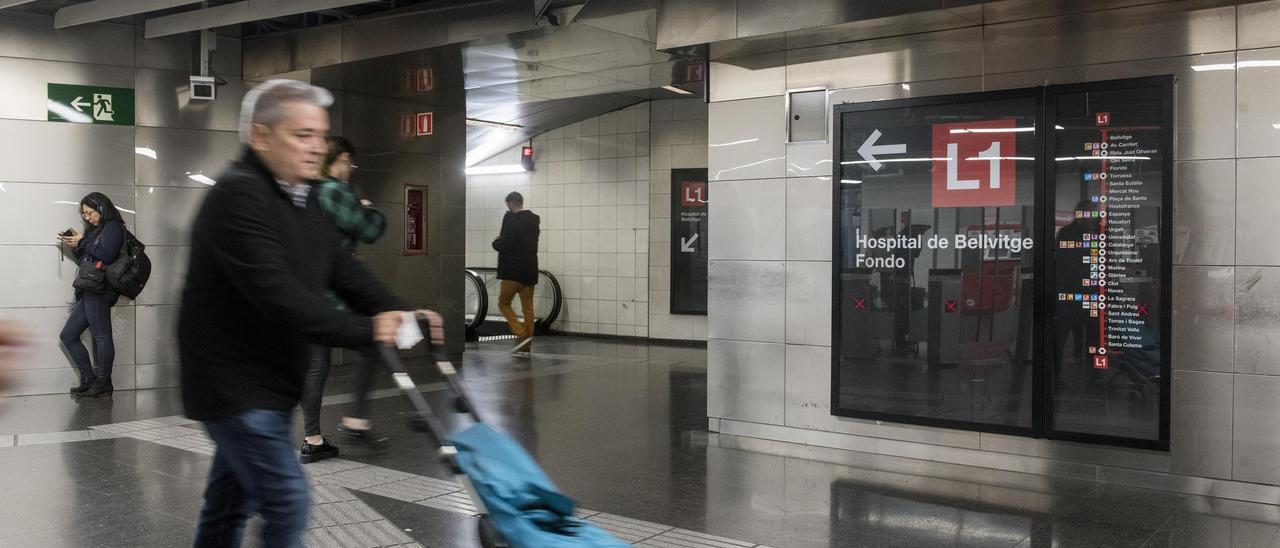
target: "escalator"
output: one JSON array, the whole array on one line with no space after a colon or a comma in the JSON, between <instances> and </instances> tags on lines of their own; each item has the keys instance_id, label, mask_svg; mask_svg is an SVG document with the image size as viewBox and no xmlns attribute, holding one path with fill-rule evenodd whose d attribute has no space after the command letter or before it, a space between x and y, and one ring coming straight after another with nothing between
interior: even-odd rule
<instances>
[{"instance_id":1,"label":"escalator","mask_svg":"<svg viewBox=\"0 0 1280 548\"><path fill-rule=\"evenodd\" d=\"M494 340L513 337L498 309L499 282L496 268L470 267L465 269L464 310L467 341ZM542 335L550 334L554 323L560 314L563 300L562 288L554 275L544 270L539 270L539 280L534 293L535 333ZM518 300L512 305L521 313Z\"/></svg>"}]
</instances>

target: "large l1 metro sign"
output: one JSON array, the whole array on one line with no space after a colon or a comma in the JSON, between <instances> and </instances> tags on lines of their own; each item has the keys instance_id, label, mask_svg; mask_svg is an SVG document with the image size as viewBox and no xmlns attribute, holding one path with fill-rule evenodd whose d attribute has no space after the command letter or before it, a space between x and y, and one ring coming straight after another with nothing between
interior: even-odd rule
<instances>
[{"instance_id":1,"label":"large l1 metro sign","mask_svg":"<svg viewBox=\"0 0 1280 548\"><path fill-rule=\"evenodd\" d=\"M1009 118L995 120L958 123L934 124L932 130L933 157L943 159L933 161L932 190L932 207L1013 206L1015 201L1017 179L1014 153L1017 145L1015 137L1018 130L1016 120Z\"/></svg>"}]
</instances>

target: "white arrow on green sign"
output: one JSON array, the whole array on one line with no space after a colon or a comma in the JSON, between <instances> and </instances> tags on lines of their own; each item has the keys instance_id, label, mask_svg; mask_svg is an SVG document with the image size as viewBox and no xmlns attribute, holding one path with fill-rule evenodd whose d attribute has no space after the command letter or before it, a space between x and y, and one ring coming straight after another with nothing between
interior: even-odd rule
<instances>
[{"instance_id":1,"label":"white arrow on green sign","mask_svg":"<svg viewBox=\"0 0 1280 548\"><path fill-rule=\"evenodd\" d=\"M48 83L48 121L116 125L134 125L135 121L134 89L121 88Z\"/></svg>"}]
</instances>

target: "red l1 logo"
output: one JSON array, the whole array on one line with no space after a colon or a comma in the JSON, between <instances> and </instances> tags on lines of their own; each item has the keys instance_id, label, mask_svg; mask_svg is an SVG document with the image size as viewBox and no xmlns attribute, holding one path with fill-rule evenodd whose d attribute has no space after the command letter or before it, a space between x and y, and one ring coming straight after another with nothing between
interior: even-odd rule
<instances>
[{"instance_id":1,"label":"red l1 logo","mask_svg":"<svg viewBox=\"0 0 1280 548\"><path fill-rule=\"evenodd\" d=\"M1017 126L1014 119L1003 119L951 124L935 124L933 128L932 207L1012 206L1016 202L1016 167L1015 163Z\"/></svg>"}]
</instances>

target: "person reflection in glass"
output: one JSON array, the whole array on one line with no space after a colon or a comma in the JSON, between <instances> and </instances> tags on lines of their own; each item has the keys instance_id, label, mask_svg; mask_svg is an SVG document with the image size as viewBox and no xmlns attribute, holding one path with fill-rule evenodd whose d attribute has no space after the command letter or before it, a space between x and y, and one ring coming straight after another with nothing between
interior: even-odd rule
<instances>
[{"instance_id":1,"label":"person reflection in glass","mask_svg":"<svg viewBox=\"0 0 1280 548\"><path fill-rule=\"evenodd\" d=\"M1079 294L1086 295L1097 292L1097 286L1085 285L1085 280L1100 279L1101 275L1091 279L1090 250L1086 245L1086 235L1091 239L1100 233L1100 219L1091 216L1098 209L1095 204L1086 200L1078 202L1073 212L1074 220L1057 232L1056 277L1059 292L1069 295ZM1084 364L1086 345L1097 345L1099 338L1098 329L1090 329L1092 317L1089 310L1081 306L1082 302L1060 299L1055 303L1053 323L1056 339L1054 358L1055 362L1055 382L1060 389L1072 389L1087 381L1090 371L1083 367L1073 368L1065 372L1062 367L1069 341L1073 361Z\"/></svg>"}]
</instances>

